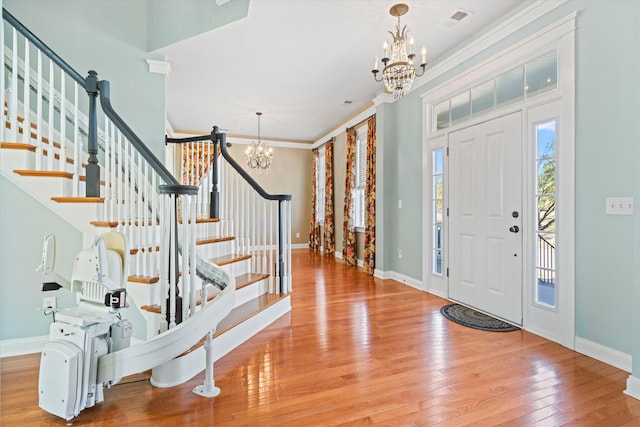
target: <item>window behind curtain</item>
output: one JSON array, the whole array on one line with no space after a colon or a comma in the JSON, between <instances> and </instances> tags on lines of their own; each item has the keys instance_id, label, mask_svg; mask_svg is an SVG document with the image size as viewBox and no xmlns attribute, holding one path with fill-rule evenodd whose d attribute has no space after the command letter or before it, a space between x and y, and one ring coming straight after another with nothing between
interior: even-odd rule
<instances>
[{"instance_id":1,"label":"window behind curtain","mask_svg":"<svg viewBox=\"0 0 640 427\"><path fill-rule=\"evenodd\" d=\"M357 130L356 139L356 185L354 195L354 226L364 228L365 224L365 192L367 168L367 139L368 127L364 126Z\"/></svg>"},{"instance_id":2,"label":"window behind curtain","mask_svg":"<svg viewBox=\"0 0 640 427\"><path fill-rule=\"evenodd\" d=\"M323 148L319 150L318 160L317 175L316 177L317 189L316 221L321 224L324 223L325 203L326 166L325 149Z\"/></svg>"}]
</instances>

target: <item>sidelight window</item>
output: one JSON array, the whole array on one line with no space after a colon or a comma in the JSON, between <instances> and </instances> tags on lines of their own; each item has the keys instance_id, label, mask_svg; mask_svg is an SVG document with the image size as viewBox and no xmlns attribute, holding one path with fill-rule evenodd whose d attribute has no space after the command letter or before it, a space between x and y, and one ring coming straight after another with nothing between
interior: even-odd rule
<instances>
[{"instance_id":1,"label":"sidelight window","mask_svg":"<svg viewBox=\"0 0 640 427\"><path fill-rule=\"evenodd\" d=\"M556 248L556 176L557 119L536 124L534 133L535 137L536 155L535 164L536 175L535 179L536 185L536 281L535 303L544 307L555 308L557 299L556 264L555 260Z\"/></svg>"}]
</instances>

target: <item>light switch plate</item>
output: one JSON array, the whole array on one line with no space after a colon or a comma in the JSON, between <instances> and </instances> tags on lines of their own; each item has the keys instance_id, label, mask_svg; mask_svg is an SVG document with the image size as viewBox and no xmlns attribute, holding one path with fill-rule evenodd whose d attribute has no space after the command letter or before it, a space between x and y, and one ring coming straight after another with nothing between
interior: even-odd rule
<instances>
[{"instance_id":1,"label":"light switch plate","mask_svg":"<svg viewBox=\"0 0 640 427\"><path fill-rule=\"evenodd\" d=\"M633 215L633 197L613 197L611 198L606 198L606 209L605 211L607 215Z\"/></svg>"}]
</instances>

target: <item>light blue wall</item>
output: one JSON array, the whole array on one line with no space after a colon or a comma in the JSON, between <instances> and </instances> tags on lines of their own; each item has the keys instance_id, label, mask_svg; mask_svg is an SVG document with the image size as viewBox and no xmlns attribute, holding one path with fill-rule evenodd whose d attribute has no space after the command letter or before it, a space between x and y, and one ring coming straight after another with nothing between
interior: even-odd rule
<instances>
[{"instance_id":1,"label":"light blue wall","mask_svg":"<svg viewBox=\"0 0 640 427\"><path fill-rule=\"evenodd\" d=\"M112 1L108 0L27 0L3 0L3 6L83 76L90 68L99 72L99 78L111 81L111 101L117 112L154 152L159 159L164 159L165 84L163 75L149 73L146 59L162 60L161 56L147 53L147 32L146 28L147 0ZM58 253L56 271L64 277L70 278L73 259L82 246L82 236L75 228L60 219L5 178L0 176L0 290L3 307L0 311L0 340L47 335L50 320L36 310L42 306L41 282L47 279L34 271L40 261L42 239L46 233L56 234ZM66 290L56 291L59 306L73 306L75 300ZM141 316L134 312L124 314L134 321L141 322ZM137 337L145 331L134 331Z\"/></svg>"},{"instance_id":2,"label":"light blue wall","mask_svg":"<svg viewBox=\"0 0 640 427\"><path fill-rule=\"evenodd\" d=\"M42 282L54 280L34 271L39 266L44 235L55 233L57 245L55 272L70 279L73 260L82 246L82 235L72 226L51 213L47 208L2 176L0 177L0 299L3 303L0 312L0 340L47 335L51 317L45 317L41 310L43 294L41 290ZM46 296L57 296L59 307L75 305L75 300L66 289L53 292L47 292Z\"/></svg>"},{"instance_id":3,"label":"light blue wall","mask_svg":"<svg viewBox=\"0 0 640 427\"><path fill-rule=\"evenodd\" d=\"M226 3L219 5L213 0L173 0L151 1L151 5L148 9L148 39L147 48L150 52L211 30L246 17L249 9L249 0L231 0Z\"/></svg>"},{"instance_id":4,"label":"light blue wall","mask_svg":"<svg viewBox=\"0 0 640 427\"><path fill-rule=\"evenodd\" d=\"M634 179L634 171L639 165L634 162L635 130L640 111L635 108L637 101L631 94L638 90L637 46L638 38L637 23L640 16L640 2L610 1L606 2L589 2L579 17L576 38L576 266L576 332L579 336L626 353L631 353L631 321L633 271L634 267L633 216L605 216L605 198L615 196L632 196L638 184Z\"/></svg>"},{"instance_id":5,"label":"light blue wall","mask_svg":"<svg viewBox=\"0 0 640 427\"><path fill-rule=\"evenodd\" d=\"M576 336L624 353L640 355L640 326L633 332L632 308L639 309L640 302L633 302L640 292L633 290L640 284L640 271L636 260L640 250L640 232L633 233L638 213L632 217L604 215L605 197L634 196L638 202L638 169L640 164L637 152L640 116L639 101L640 86L637 43L640 38L637 22L640 17L640 2L618 0L606 1L575 1L569 2L517 32L505 41L480 52L467 62L388 107L384 114L396 116L396 128L388 126L383 136L385 147L389 147L389 140L396 141L397 157L389 153L390 148L385 148L385 172L395 170L396 176L385 175L384 186L388 203L384 211L386 243L395 247L386 254L384 262L397 272L418 279L422 277L421 266L422 244L419 232L422 221L421 166L421 106L417 93L424 93L449 78L574 11L578 11L576 37L576 320ZM396 247L404 248L404 260L397 260ZM408 209L397 210L397 201L400 197ZM636 361L636 372L640 372L640 362ZM632 349L632 336L637 337Z\"/></svg>"},{"instance_id":6,"label":"light blue wall","mask_svg":"<svg viewBox=\"0 0 640 427\"><path fill-rule=\"evenodd\" d=\"M159 159L164 159L165 110L165 75L149 73L146 59L164 60L164 56L147 53L147 0L114 1L108 0L3 0L4 7L80 74L86 76L89 70L97 70L99 79L111 81L111 105Z\"/></svg>"}]
</instances>

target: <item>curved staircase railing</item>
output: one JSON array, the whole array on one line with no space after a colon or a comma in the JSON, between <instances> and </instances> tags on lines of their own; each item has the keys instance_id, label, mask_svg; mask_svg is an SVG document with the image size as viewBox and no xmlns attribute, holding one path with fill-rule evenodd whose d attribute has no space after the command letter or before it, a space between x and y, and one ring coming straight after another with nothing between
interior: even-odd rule
<instances>
[{"instance_id":1,"label":"curved staircase railing","mask_svg":"<svg viewBox=\"0 0 640 427\"><path fill-rule=\"evenodd\" d=\"M179 145L182 170L183 184L200 186L197 203L199 215L223 220L223 233L234 237L234 251L237 255L250 257L253 273L269 275L269 292L277 294L291 292L291 194L271 194L264 190L236 161L227 150L226 134L219 131L219 127L215 126L209 135L183 138L165 138L165 143Z\"/></svg>"},{"instance_id":2,"label":"curved staircase railing","mask_svg":"<svg viewBox=\"0 0 640 427\"><path fill-rule=\"evenodd\" d=\"M233 278L196 252L197 215L195 208L198 188L180 184L168 169L154 155L111 106L109 81L99 79L93 70L85 79L7 11L3 9L0 48L0 103L4 106L6 121L3 132L3 145L29 152L27 171L36 176L53 176L72 180L71 192L55 202L81 201L85 203L95 203L97 220L92 224L99 228L116 229L126 235L131 251L129 281L160 285L148 287L148 304L161 306L160 323L152 328L156 335L177 326L182 320L193 316L211 303L228 299L211 297L234 292ZM203 337L189 337L189 342L181 342L180 353L195 344ZM98 96L104 115L104 129L98 129ZM217 308L217 319L231 310L230 306ZM102 165L98 161L100 141L104 150ZM82 88L88 93L88 99L81 99L79 93ZM208 331L215 329L216 324L205 326Z\"/></svg>"}]
</instances>

